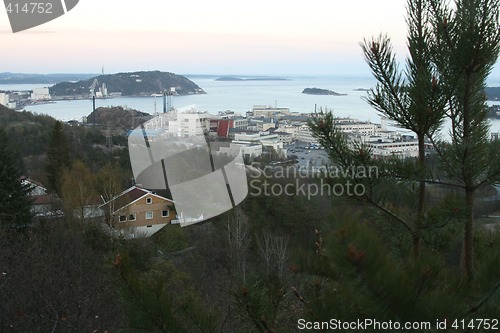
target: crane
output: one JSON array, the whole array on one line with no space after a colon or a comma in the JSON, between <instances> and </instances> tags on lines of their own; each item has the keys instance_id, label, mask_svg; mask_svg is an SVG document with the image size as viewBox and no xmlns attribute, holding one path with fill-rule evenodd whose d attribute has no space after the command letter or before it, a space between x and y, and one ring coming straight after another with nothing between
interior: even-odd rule
<instances>
[{"instance_id":1,"label":"crane","mask_svg":"<svg viewBox=\"0 0 500 333\"><path fill-rule=\"evenodd\" d=\"M94 78L94 80L90 88L88 89L90 89L90 93L91 97L95 97L95 89L98 84L98 82L97 78Z\"/></svg>"},{"instance_id":2,"label":"crane","mask_svg":"<svg viewBox=\"0 0 500 333\"><path fill-rule=\"evenodd\" d=\"M94 78L94 80L90 88L90 96L92 99L92 113L94 120L93 118L93 123L94 125L96 121L95 106L95 100L96 96L95 93L95 89L98 83L98 82L97 78Z\"/></svg>"}]
</instances>

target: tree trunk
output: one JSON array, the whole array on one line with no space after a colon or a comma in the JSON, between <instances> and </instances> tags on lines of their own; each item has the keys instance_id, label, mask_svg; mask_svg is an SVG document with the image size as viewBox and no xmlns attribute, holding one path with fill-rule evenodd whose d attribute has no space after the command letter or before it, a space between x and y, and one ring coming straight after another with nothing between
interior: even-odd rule
<instances>
[{"instance_id":1,"label":"tree trunk","mask_svg":"<svg viewBox=\"0 0 500 333\"><path fill-rule=\"evenodd\" d=\"M464 230L463 253L463 258L462 260L463 266L466 276L469 280L473 278L473 233L474 211L474 190L472 189L466 188L465 192L466 210L466 216Z\"/></svg>"},{"instance_id":2,"label":"tree trunk","mask_svg":"<svg viewBox=\"0 0 500 333\"><path fill-rule=\"evenodd\" d=\"M418 258L420 254L421 230L424 218L425 198L426 183L425 164L425 136L419 134L418 137L419 154L418 165L419 190L418 194L417 211L417 216L414 233L413 240L414 254L415 258Z\"/></svg>"}]
</instances>

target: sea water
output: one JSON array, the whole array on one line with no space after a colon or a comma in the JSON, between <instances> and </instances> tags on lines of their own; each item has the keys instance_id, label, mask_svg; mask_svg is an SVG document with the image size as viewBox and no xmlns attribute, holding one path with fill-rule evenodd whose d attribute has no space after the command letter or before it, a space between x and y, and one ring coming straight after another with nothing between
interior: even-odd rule
<instances>
[{"instance_id":1,"label":"sea water","mask_svg":"<svg viewBox=\"0 0 500 333\"><path fill-rule=\"evenodd\" d=\"M375 86L376 82L373 77L355 76L322 77L318 76L282 77L286 80L255 80L233 81L218 81L215 76L200 77L185 75L208 93L202 95L172 96L172 104L175 108L190 105L195 105L199 111L206 111L213 114L228 110L239 112L244 115L246 111L251 111L254 105L265 105L289 108L291 112L308 113L325 109L333 111L334 115L340 117L350 117L364 121L380 122L380 115L363 99L368 94L364 90ZM26 106L26 110L36 113L49 115L59 120L65 121L72 120L80 120L92 113L92 100L70 100L44 104ZM134 109L151 114L163 112L163 97L121 97L106 99L96 99L96 107L119 106ZM331 90L346 96L320 95L308 95L301 92L306 88L317 88ZM0 90L32 89L49 85L1 85ZM500 132L500 120L491 120L491 132ZM488 86L500 86L500 79L489 79ZM488 101L489 105L495 104ZM445 123L444 127L450 126Z\"/></svg>"}]
</instances>

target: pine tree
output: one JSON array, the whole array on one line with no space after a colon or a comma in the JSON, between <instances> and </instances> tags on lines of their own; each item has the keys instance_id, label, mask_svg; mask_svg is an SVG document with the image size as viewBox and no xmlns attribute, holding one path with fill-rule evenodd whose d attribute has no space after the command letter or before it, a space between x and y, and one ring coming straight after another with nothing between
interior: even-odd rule
<instances>
[{"instance_id":1,"label":"pine tree","mask_svg":"<svg viewBox=\"0 0 500 333\"><path fill-rule=\"evenodd\" d=\"M71 162L68 142L64 133L63 125L60 121L56 121L52 133L47 154L47 163L46 170L50 189L61 195L61 180L64 169L70 167Z\"/></svg>"},{"instance_id":2,"label":"pine tree","mask_svg":"<svg viewBox=\"0 0 500 333\"><path fill-rule=\"evenodd\" d=\"M8 228L21 228L27 226L31 221L31 201L27 194L31 186L23 184L21 179L24 169L21 158L10 142L4 130L0 128L0 219L0 226Z\"/></svg>"},{"instance_id":3,"label":"pine tree","mask_svg":"<svg viewBox=\"0 0 500 333\"><path fill-rule=\"evenodd\" d=\"M398 70L388 37L382 37L362 44L367 61L379 83L367 99L372 106L398 124L415 132L420 144L426 137L431 140L441 162L437 178L431 173L425 155L420 154L417 160L374 161L369 156L370 148L359 142L348 142L342 132L336 127L332 113L320 114L310 123L313 133L327 149L333 162L341 167L375 165L380 168L382 179L352 179L367 185L368 192L361 198L383 213L368 218L363 206L359 217L350 210L338 217L325 226L325 232L317 231L316 255L304 258L302 266L316 277L295 293L308 310L311 321L321 321L331 318L354 320L360 317L405 321L430 320L434 318L479 318L498 314L500 283L498 279L499 255L498 234L481 232L474 239L474 196L479 188L500 182L500 151L498 142L488 142L488 126L484 93L485 81L498 56L500 37L498 26L500 0L456 0L454 6L440 0L408 0L408 15L410 56L404 75ZM398 229L386 223L387 217L392 221L397 221L414 239L423 238L422 255L415 261L409 260L393 249L408 239L393 231ZM425 182L431 182L463 190L463 195L452 202L464 201L463 207L449 207L448 198L442 201L425 199ZM465 275L458 274L455 265L448 260L451 244L441 246L432 239L453 237L451 232L463 237L463 264ZM405 190L416 189L417 201L407 203L397 197ZM449 139L440 133L442 117L451 123ZM443 221L441 230L428 228L437 220ZM465 232L458 231L457 222L463 222ZM476 278L472 283L464 283L464 278Z\"/></svg>"},{"instance_id":4,"label":"pine tree","mask_svg":"<svg viewBox=\"0 0 500 333\"><path fill-rule=\"evenodd\" d=\"M366 61L378 83L375 89L370 92L366 100L378 111L401 127L412 131L416 134L418 142L418 158L416 168L416 176L398 174L399 178L415 178L418 183L418 189L415 224L413 238L415 255L418 256L420 249L420 232L425 219L426 181L427 177L426 164L425 140L427 135L436 131L442 123L444 104L438 81L437 74L433 68L431 51L428 46L431 38L429 10L427 0L418 0L416 1L407 1L408 46L410 56L407 60L406 77L399 70L392 49L389 37L383 36L365 41L362 46Z\"/></svg>"},{"instance_id":5,"label":"pine tree","mask_svg":"<svg viewBox=\"0 0 500 333\"><path fill-rule=\"evenodd\" d=\"M500 177L499 152L497 146L488 142L488 124L484 90L486 79L497 59L500 46L500 33L498 29L499 0L457 0L453 9L439 0L407 1L409 34L408 41L410 56L407 62L406 78L400 73L387 36L365 42L362 46L368 63L378 83L367 99L372 106L402 127L409 129L417 134L419 145L419 157L415 168L411 166L412 161L395 161L379 166L383 176L394 179L398 185L418 183L415 215L389 205L385 197L371 195L363 198L403 225L410 233L414 241L414 250L418 253L422 227L430 225L428 210L425 206L425 183L429 181L463 189L466 212L464 217L463 254L463 267L467 277L471 278L473 274L473 245L474 195L479 188L498 182ZM364 156L371 152L361 143L349 144L340 131L336 131L331 114L314 119L311 124L312 131L325 147L329 147L335 162L348 166L375 162ZM441 161L441 170L445 178L433 178L426 165L424 143L426 137L430 139ZM452 127L449 140L439 134L443 117L449 118ZM384 185L374 180L371 185ZM370 195L378 190L373 188Z\"/></svg>"},{"instance_id":6,"label":"pine tree","mask_svg":"<svg viewBox=\"0 0 500 333\"><path fill-rule=\"evenodd\" d=\"M417 135L418 145L418 160L401 160L396 158L388 163L377 161L371 157L372 149L359 140L349 141L337 126L331 112L323 113L310 121L310 127L314 135L327 150L334 164L344 170L355 167L368 167L376 166L381 172L376 179L353 179L354 182L365 186L368 190L364 195L355 199L368 203L389 217L389 221L398 223L412 239L414 256L419 257L421 245L421 232L425 223L426 181L426 164L425 137L431 131L435 131L441 123L443 116L442 100L435 72L432 65L430 51L427 44L430 38L429 17L429 10L424 0L413 1L409 0L407 6L408 41L409 55L404 72L400 69L392 49L390 38L384 35L366 40L361 44L365 58L378 84L369 93L365 100L385 117L400 127L413 131ZM387 191L394 191L391 187L405 190L413 195L406 206L396 205L386 195Z\"/></svg>"},{"instance_id":7,"label":"pine tree","mask_svg":"<svg viewBox=\"0 0 500 333\"><path fill-rule=\"evenodd\" d=\"M439 0L430 0L434 20L433 24L435 37L432 46L434 50L434 62L448 91L447 115L451 122L451 145L447 146L442 142L434 141L434 145L449 179L464 191L466 213L464 227L462 264L467 277L473 278L473 237L475 193L479 188L499 181L500 169L498 165L499 151L488 142L489 123L487 118L488 110L485 93L486 79L498 58L500 50L500 31L498 27L500 0L456 0L456 8L453 12Z\"/></svg>"}]
</instances>

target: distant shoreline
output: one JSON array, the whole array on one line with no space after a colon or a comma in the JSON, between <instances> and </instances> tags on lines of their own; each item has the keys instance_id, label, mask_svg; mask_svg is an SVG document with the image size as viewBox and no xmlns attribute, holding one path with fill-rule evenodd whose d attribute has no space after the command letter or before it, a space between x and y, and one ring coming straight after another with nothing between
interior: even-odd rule
<instances>
[{"instance_id":1,"label":"distant shoreline","mask_svg":"<svg viewBox=\"0 0 500 333\"><path fill-rule=\"evenodd\" d=\"M289 79L280 77L248 77L228 76L223 76L215 79L215 81L289 81Z\"/></svg>"}]
</instances>

